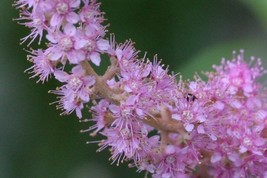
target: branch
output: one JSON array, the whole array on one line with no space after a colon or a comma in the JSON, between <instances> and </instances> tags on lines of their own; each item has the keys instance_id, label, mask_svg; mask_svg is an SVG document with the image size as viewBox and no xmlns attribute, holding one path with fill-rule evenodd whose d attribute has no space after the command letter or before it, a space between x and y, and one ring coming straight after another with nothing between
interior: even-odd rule
<instances>
[{"instance_id":1,"label":"branch","mask_svg":"<svg viewBox=\"0 0 267 178\"><path fill-rule=\"evenodd\" d=\"M117 60L116 58L112 57L110 59L111 64L108 68L104 75L102 77L103 80L106 81L111 79L120 71L117 65L118 65Z\"/></svg>"},{"instance_id":2,"label":"branch","mask_svg":"<svg viewBox=\"0 0 267 178\"><path fill-rule=\"evenodd\" d=\"M107 99L117 104L123 99L122 95L116 94L112 91L108 85L107 86L106 80L105 80L95 72L95 71L88 62L89 61L83 61L80 63L83 68L84 68L85 72L85 74L96 77L95 78L96 82L94 88L95 86L95 91L99 93L102 97Z\"/></svg>"}]
</instances>

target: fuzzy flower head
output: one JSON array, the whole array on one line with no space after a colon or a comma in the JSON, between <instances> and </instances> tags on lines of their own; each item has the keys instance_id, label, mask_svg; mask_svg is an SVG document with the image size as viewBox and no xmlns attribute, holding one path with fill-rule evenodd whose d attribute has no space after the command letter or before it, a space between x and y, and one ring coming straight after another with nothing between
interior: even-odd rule
<instances>
[{"instance_id":1,"label":"fuzzy flower head","mask_svg":"<svg viewBox=\"0 0 267 178\"><path fill-rule=\"evenodd\" d=\"M76 24L79 20L79 15L74 11L80 6L81 0L58 0L54 2L53 13L53 14L51 18L50 24L52 27L56 27L59 28L62 24L63 22L67 22L72 24Z\"/></svg>"},{"instance_id":2,"label":"fuzzy flower head","mask_svg":"<svg viewBox=\"0 0 267 178\"><path fill-rule=\"evenodd\" d=\"M47 49L47 51L51 57L52 61L57 61L59 60L63 62L64 61L68 60L71 64L76 64L84 60L85 60L85 53L83 50L77 49L75 47L75 43L77 40L76 33L77 31L75 26L71 24L67 24L64 28L64 32L51 33L47 35L47 39L52 43L51 47Z\"/></svg>"},{"instance_id":3,"label":"fuzzy flower head","mask_svg":"<svg viewBox=\"0 0 267 178\"><path fill-rule=\"evenodd\" d=\"M184 175L185 169L185 165L182 161L182 157L181 150L172 145L168 145L160 157L160 161L157 166L157 169L156 174L154 174L153 178L166 178L181 177L185 177L185 173Z\"/></svg>"},{"instance_id":4,"label":"fuzzy flower head","mask_svg":"<svg viewBox=\"0 0 267 178\"><path fill-rule=\"evenodd\" d=\"M256 60L253 56L248 64L244 59L243 50L241 50L241 53L237 55L234 55L235 58L231 61L222 60L221 66L214 66L214 68L220 77L223 77L223 81L228 85L229 85L229 91L234 94L241 92L245 95L248 95L253 93L258 90L259 84L256 84L257 80L264 74L266 73L266 71L261 65L261 60L259 59Z\"/></svg>"},{"instance_id":5,"label":"fuzzy flower head","mask_svg":"<svg viewBox=\"0 0 267 178\"><path fill-rule=\"evenodd\" d=\"M57 70L54 74L56 79L62 82L67 83L58 89L60 90L51 91L54 93L60 95L59 106L59 108L64 110L63 114L68 114L74 111L76 111L76 115L80 118L82 117L81 111L84 107L84 103L88 103L90 99L90 88L94 85L95 81L94 77L88 76L84 76L84 72L80 65L78 65L72 69L72 74L69 74L63 71Z\"/></svg>"},{"instance_id":6,"label":"fuzzy flower head","mask_svg":"<svg viewBox=\"0 0 267 178\"><path fill-rule=\"evenodd\" d=\"M29 60L34 65L27 70L33 77L39 77L38 82L44 82L53 77L62 84L50 93L58 95L57 107L62 110L62 114L70 114L74 111L81 122L95 122L81 132L90 132L90 136L101 135L102 139L94 143L99 143L99 151L110 149L112 163L128 162L130 167L136 167L138 172L143 171L150 173L153 178L166 178L215 177L235 178L240 177L256 177L265 178L267 174L267 97L266 92L259 80L266 72L259 59L252 58L248 63L244 58L242 50L230 60L223 59L220 66L213 66L215 71L207 72L205 81L197 74L192 81L183 81L182 76L178 81L175 74L171 74L156 56L151 61L144 56L140 59L132 41L127 40L123 43L115 42L115 35L110 35L110 39L106 39L107 26L103 25L104 20L103 13L99 10L100 4L95 0L17 0L15 4L21 11L20 23L31 30L29 35L22 39L23 43L29 39L31 43L39 37L39 43L46 39L44 49L30 50ZM88 111L93 114L91 119L83 119L83 113ZM107 60L103 69L100 75L98 68L103 60ZM43 40L43 34L47 36Z\"/></svg>"},{"instance_id":7,"label":"fuzzy flower head","mask_svg":"<svg viewBox=\"0 0 267 178\"><path fill-rule=\"evenodd\" d=\"M37 82L42 82L48 81L49 77L54 73L56 64L41 50L36 50L38 51L33 51L31 52L32 54L28 56L30 61L32 61L34 65L28 69L26 71L30 73L31 74L33 74L31 78L37 77L38 75L39 79Z\"/></svg>"},{"instance_id":8,"label":"fuzzy flower head","mask_svg":"<svg viewBox=\"0 0 267 178\"><path fill-rule=\"evenodd\" d=\"M45 14L40 11L37 10L32 13L31 13L28 11L24 11L22 12L23 14L19 20L23 20L26 21L20 24L25 25L25 26L31 29L31 33L25 37L21 39L22 43L23 43L29 39L30 39L30 45L39 35L39 43L40 45L43 36L43 32L48 28L46 24L46 19L44 15Z\"/></svg>"}]
</instances>

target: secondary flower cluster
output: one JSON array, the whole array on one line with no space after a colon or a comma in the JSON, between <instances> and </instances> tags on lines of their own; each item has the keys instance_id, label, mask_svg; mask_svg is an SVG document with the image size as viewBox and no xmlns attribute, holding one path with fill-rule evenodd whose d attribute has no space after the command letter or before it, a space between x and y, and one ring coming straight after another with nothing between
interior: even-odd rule
<instances>
[{"instance_id":1,"label":"secondary flower cluster","mask_svg":"<svg viewBox=\"0 0 267 178\"><path fill-rule=\"evenodd\" d=\"M267 177L267 111L266 92L263 87L258 81L266 72L262 67L260 59L251 58L248 64L244 59L242 50L239 54L235 54L232 60L223 59L220 66L214 66L214 71L205 73L207 81L198 76L192 81L177 80L177 75L169 74L168 68L164 68L156 56L152 62L144 58L138 59L137 52L131 40L119 45L112 34L109 40L105 39L106 28L103 24L103 14L99 9L100 4L95 1L83 0L17 0L16 5L21 11L20 23L31 29L31 33L21 40L24 41L30 40L30 44L39 37L39 44L46 36L47 44L45 49L32 50L28 58L34 64L28 70L32 77L38 77L38 82L44 82L53 76L63 85L50 92L59 96L57 103L63 114L71 114L74 110L81 122L93 121L94 125L81 132L89 132L91 136L101 135L105 138L99 142L99 151L109 147L112 163L120 164L125 161L129 162L129 167L135 167L140 171L151 173L153 178L220 177L226 178L251 177ZM94 69L100 65L103 54L108 56L110 63L103 75L99 75ZM83 113L88 111L84 106L92 104L89 111L93 113L92 119L83 119Z\"/></svg>"}]
</instances>

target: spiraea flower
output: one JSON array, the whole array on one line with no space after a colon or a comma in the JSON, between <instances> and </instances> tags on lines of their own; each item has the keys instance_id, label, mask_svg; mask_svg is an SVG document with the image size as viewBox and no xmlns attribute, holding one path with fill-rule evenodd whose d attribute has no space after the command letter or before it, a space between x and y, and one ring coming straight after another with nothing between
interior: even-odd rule
<instances>
[{"instance_id":1,"label":"spiraea flower","mask_svg":"<svg viewBox=\"0 0 267 178\"><path fill-rule=\"evenodd\" d=\"M99 141L88 141L100 144L98 152L108 148L111 153L110 161L117 164L128 162L130 167L136 167L138 172L144 172L151 174L153 178L222 177L222 178L257 177L263 178L267 177L267 107L266 90L259 80L267 71L262 67L261 60L253 57L249 60L244 59L243 50L234 54L233 59L228 60L223 59L220 65L213 65L213 71L204 73L206 80L197 74L192 81L183 81L181 77L177 79L177 75L169 72L168 67L165 68L157 56L151 61L145 57L139 58L139 51L134 48L134 43L128 40L123 43L117 43L113 34L106 38L107 26L103 24L105 20L100 9L100 4L95 0L19 0L14 3L21 11L20 24L24 25L31 30L29 35L22 39L23 42L30 40L29 45L39 37L38 42L45 41L46 47L42 49L31 49L28 59L34 65L27 70L33 77L38 77L37 81L43 83L53 77L62 85L49 92L57 95L58 101L54 102L64 115L75 112L80 122L90 123L87 129L81 131L89 134L93 137L100 134L103 138ZM109 60L109 65L103 74L98 74L95 69L102 65L101 60ZM84 112L92 112L92 118L84 118Z\"/></svg>"},{"instance_id":2,"label":"spiraea flower","mask_svg":"<svg viewBox=\"0 0 267 178\"><path fill-rule=\"evenodd\" d=\"M95 78L90 76L85 76L82 68L79 64L72 69L72 74L69 74L63 71L59 70L58 70L54 72L55 78L61 82L66 83L66 84L62 86L58 89L52 92L56 94L60 95L59 105L61 109L62 108L66 111L62 113L68 114L75 110L78 117L82 118L81 110L83 109L83 105L84 103L88 103L90 100L90 91L95 82Z\"/></svg>"},{"instance_id":3,"label":"spiraea flower","mask_svg":"<svg viewBox=\"0 0 267 178\"><path fill-rule=\"evenodd\" d=\"M79 8L81 1L82 0L57 0L55 1L49 2L54 5L53 6L51 14L50 26L58 28L63 24L61 23L65 22L65 21L72 24L77 24L75 23L79 22L79 15L74 11L77 10Z\"/></svg>"},{"instance_id":4,"label":"spiraea flower","mask_svg":"<svg viewBox=\"0 0 267 178\"><path fill-rule=\"evenodd\" d=\"M31 54L28 56L28 60L32 62L33 64L33 66L26 70L28 73L33 74L32 77L33 78L38 76L39 78L39 80L37 82L41 81L42 82L48 81L49 77L55 72L55 69L56 63L51 60L43 51L39 49L40 50L32 51L31 50Z\"/></svg>"}]
</instances>

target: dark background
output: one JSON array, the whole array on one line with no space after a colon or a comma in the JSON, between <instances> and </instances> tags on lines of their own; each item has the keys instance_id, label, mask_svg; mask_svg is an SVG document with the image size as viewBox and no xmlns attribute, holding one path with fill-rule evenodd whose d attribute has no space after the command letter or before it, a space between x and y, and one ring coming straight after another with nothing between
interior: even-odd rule
<instances>
[{"instance_id":1,"label":"dark background","mask_svg":"<svg viewBox=\"0 0 267 178\"><path fill-rule=\"evenodd\" d=\"M88 123L79 123L75 115L61 117L55 107L48 104L56 100L55 96L47 93L48 89L56 89L57 83L53 81L43 84L36 84L34 79L28 80L29 75L22 72L32 65L26 61L25 45L19 45L19 39L29 33L28 29L17 25L12 19L18 17L18 12L12 6L12 0L1 0L0 5L0 115L0 177L7 178L107 178L143 178L143 174L135 173L135 169L128 169L126 165L118 166L110 165L108 151L96 153L97 145L92 144L86 145L86 141L92 139L86 134L81 134L79 130L88 127ZM210 69L212 64L218 64L222 57L231 58L233 50L244 49L246 58L252 55L262 58L267 67L267 0L242 0L238 1L226 0L204 0L200 1L188 0L181 0L177 1L171 0L102 0L102 10L106 12L105 16L110 24L109 31L116 34L117 41L121 42L130 38L136 42L136 48L142 51L142 56L146 50L150 59L156 54L163 59L163 63L170 65L171 70L181 73L186 78L190 78L194 73Z\"/></svg>"}]
</instances>

